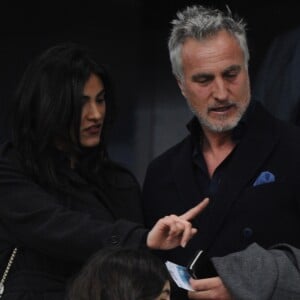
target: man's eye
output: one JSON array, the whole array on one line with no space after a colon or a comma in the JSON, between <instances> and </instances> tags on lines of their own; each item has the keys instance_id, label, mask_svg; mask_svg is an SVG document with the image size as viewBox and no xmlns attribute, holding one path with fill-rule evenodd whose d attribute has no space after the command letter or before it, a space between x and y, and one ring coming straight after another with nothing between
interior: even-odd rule
<instances>
[{"instance_id":1,"label":"man's eye","mask_svg":"<svg viewBox=\"0 0 300 300\"><path fill-rule=\"evenodd\" d=\"M214 79L214 76L206 75L200 75L198 76L196 75L192 77L192 81L196 83L205 84L206 84L210 82Z\"/></svg>"},{"instance_id":2,"label":"man's eye","mask_svg":"<svg viewBox=\"0 0 300 300\"><path fill-rule=\"evenodd\" d=\"M235 73L231 73L227 74L227 77L236 77L237 74Z\"/></svg>"},{"instance_id":3,"label":"man's eye","mask_svg":"<svg viewBox=\"0 0 300 300\"><path fill-rule=\"evenodd\" d=\"M201 79L197 81L200 82L198 83L204 84L210 81L208 80L210 79Z\"/></svg>"},{"instance_id":4,"label":"man's eye","mask_svg":"<svg viewBox=\"0 0 300 300\"><path fill-rule=\"evenodd\" d=\"M238 73L239 72L228 72L230 73L225 73L224 77L227 78L231 79L237 77Z\"/></svg>"},{"instance_id":5,"label":"man's eye","mask_svg":"<svg viewBox=\"0 0 300 300\"><path fill-rule=\"evenodd\" d=\"M212 81L212 78L202 77L203 78L199 78L195 81L198 83L202 84L206 84Z\"/></svg>"}]
</instances>

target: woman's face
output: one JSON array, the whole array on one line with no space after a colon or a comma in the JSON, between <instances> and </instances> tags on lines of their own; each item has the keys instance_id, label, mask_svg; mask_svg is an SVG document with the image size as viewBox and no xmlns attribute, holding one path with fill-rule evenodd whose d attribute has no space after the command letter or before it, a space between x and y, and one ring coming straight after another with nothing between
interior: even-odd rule
<instances>
[{"instance_id":1,"label":"woman's face","mask_svg":"<svg viewBox=\"0 0 300 300\"><path fill-rule=\"evenodd\" d=\"M160 295L154 300L170 300L171 291L170 282L168 281L167 280L162 290Z\"/></svg>"},{"instance_id":2,"label":"woman's face","mask_svg":"<svg viewBox=\"0 0 300 300\"><path fill-rule=\"evenodd\" d=\"M97 146L100 142L101 134L104 122L105 115L106 111L105 96L105 92L103 83L101 79L96 74L91 74L84 86L83 93L83 100L84 100L81 114L80 135L80 142L81 146L86 147L92 147Z\"/></svg>"}]
</instances>

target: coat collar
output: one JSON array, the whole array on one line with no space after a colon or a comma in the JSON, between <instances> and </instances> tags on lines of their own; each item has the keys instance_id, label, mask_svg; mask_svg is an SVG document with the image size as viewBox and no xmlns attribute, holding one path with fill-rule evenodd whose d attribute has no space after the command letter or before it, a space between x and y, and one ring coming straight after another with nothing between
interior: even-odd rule
<instances>
[{"instance_id":1,"label":"coat collar","mask_svg":"<svg viewBox=\"0 0 300 300\"><path fill-rule=\"evenodd\" d=\"M234 202L237 201L240 194L244 189L254 178L257 172L272 151L279 140L279 133L278 122L257 103L254 108L252 113L247 117L247 129L244 135L236 149L229 166L227 175L220 184L219 191L216 197L214 197L202 217L199 218L198 226L205 228L209 228L209 234L197 235L197 242L203 249L207 249L215 237L216 234L221 227L225 218ZM193 148L191 136L189 136L183 144L178 156L174 157L173 164L173 174L175 183L181 200L191 199L195 204L203 199L199 199L199 191L193 175L193 169L191 157Z\"/></svg>"}]
</instances>

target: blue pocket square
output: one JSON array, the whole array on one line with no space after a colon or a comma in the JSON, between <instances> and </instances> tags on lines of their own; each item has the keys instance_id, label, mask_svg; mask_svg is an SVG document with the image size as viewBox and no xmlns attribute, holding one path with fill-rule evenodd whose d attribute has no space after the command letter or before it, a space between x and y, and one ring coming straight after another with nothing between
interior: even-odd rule
<instances>
[{"instance_id":1,"label":"blue pocket square","mask_svg":"<svg viewBox=\"0 0 300 300\"><path fill-rule=\"evenodd\" d=\"M263 172L258 176L253 185L254 186L260 185L263 184L270 183L275 181L275 175L268 171L265 171Z\"/></svg>"}]
</instances>

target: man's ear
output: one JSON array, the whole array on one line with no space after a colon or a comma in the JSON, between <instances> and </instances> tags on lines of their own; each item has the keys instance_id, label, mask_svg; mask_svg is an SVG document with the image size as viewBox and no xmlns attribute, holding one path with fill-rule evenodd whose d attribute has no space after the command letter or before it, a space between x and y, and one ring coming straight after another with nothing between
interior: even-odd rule
<instances>
[{"instance_id":1,"label":"man's ear","mask_svg":"<svg viewBox=\"0 0 300 300\"><path fill-rule=\"evenodd\" d=\"M180 80L180 79L176 77L176 80L179 87L183 96L185 97L185 90L184 86L182 82L182 80Z\"/></svg>"}]
</instances>

